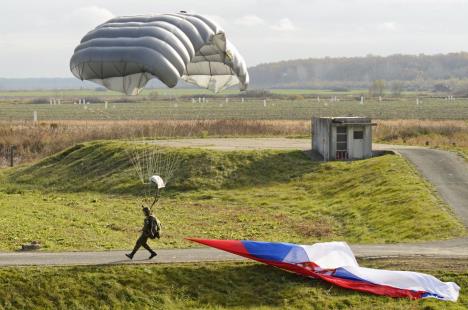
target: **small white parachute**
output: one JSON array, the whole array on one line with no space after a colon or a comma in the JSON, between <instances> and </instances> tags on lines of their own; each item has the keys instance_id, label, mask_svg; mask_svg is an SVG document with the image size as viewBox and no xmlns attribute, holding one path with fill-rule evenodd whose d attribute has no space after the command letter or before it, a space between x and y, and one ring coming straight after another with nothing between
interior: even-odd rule
<instances>
[{"instance_id":1,"label":"small white parachute","mask_svg":"<svg viewBox=\"0 0 468 310\"><path fill-rule=\"evenodd\" d=\"M158 189L165 188L165 183L163 179L158 175L154 175L149 178L150 183L154 184L156 185Z\"/></svg>"}]
</instances>

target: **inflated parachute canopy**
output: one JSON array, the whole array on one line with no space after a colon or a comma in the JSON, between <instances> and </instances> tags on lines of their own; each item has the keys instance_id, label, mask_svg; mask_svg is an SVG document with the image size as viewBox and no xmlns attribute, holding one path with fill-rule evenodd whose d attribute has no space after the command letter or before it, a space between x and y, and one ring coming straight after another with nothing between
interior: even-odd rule
<instances>
[{"instance_id":1,"label":"inflated parachute canopy","mask_svg":"<svg viewBox=\"0 0 468 310\"><path fill-rule=\"evenodd\" d=\"M75 50L70 62L71 71L78 78L95 82L109 89L132 95L138 94L150 79L157 78L169 87L175 87L179 79L217 92L228 87L239 84L240 90L247 89L249 78L247 67L243 58L237 50L227 38L224 30L215 23L207 18L199 15L182 12L178 14L166 14L146 16L131 16L114 18L99 26L85 35Z\"/></svg>"}]
</instances>

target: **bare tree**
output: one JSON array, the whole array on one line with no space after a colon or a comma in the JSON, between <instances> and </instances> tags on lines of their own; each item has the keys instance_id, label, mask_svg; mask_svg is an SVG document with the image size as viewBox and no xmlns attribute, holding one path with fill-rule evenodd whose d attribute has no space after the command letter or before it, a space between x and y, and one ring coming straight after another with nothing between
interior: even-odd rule
<instances>
[{"instance_id":1,"label":"bare tree","mask_svg":"<svg viewBox=\"0 0 468 310\"><path fill-rule=\"evenodd\" d=\"M401 94L403 90L403 83L399 81L393 81L391 85L391 92L392 96L399 97Z\"/></svg>"},{"instance_id":2,"label":"bare tree","mask_svg":"<svg viewBox=\"0 0 468 310\"><path fill-rule=\"evenodd\" d=\"M385 82L382 80L374 80L372 84L369 89L369 95L372 96L381 96L384 94L385 86Z\"/></svg>"}]
</instances>

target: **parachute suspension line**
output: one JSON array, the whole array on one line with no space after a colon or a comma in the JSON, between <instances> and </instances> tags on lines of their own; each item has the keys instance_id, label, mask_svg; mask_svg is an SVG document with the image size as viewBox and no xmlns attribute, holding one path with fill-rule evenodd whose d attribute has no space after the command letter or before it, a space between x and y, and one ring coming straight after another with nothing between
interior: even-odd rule
<instances>
[{"instance_id":1,"label":"parachute suspension line","mask_svg":"<svg viewBox=\"0 0 468 310\"><path fill-rule=\"evenodd\" d=\"M140 92L140 89L142 88L140 88L142 84L142 79L145 74L143 73L141 73L139 77L138 84L139 89L138 92Z\"/></svg>"},{"instance_id":2,"label":"parachute suspension line","mask_svg":"<svg viewBox=\"0 0 468 310\"><path fill-rule=\"evenodd\" d=\"M120 69L116 64L115 62L112 62L112 65L116 72L117 72L122 76L123 76L123 72L121 71L120 70Z\"/></svg>"},{"instance_id":3,"label":"parachute suspension line","mask_svg":"<svg viewBox=\"0 0 468 310\"><path fill-rule=\"evenodd\" d=\"M95 73L95 76L99 76L99 74L95 71L93 67L88 64L90 63L85 63L87 64L89 69L93 72L94 75Z\"/></svg>"},{"instance_id":4,"label":"parachute suspension line","mask_svg":"<svg viewBox=\"0 0 468 310\"><path fill-rule=\"evenodd\" d=\"M126 93L127 91L127 89L125 81L126 79L125 80L127 68L127 62L124 62L123 72L122 85L123 88L122 88Z\"/></svg>"},{"instance_id":5,"label":"parachute suspension line","mask_svg":"<svg viewBox=\"0 0 468 310\"><path fill-rule=\"evenodd\" d=\"M86 63L82 63L81 67L81 71L80 68L80 66L78 66L78 67L80 71L79 70L79 75L81 80L84 81L84 79L82 78L84 70L84 68Z\"/></svg>"}]
</instances>

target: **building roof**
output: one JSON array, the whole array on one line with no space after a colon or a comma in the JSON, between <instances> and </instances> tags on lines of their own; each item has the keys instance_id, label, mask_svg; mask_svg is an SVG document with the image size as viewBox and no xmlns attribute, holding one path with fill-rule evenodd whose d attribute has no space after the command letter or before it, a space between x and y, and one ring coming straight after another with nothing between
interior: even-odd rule
<instances>
[{"instance_id":1,"label":"building roof","mask_svg":"<svg viewBox=\"0 0 468 310\"><path fill-rule=\"evenodd\" d=\"M374 123L372 123L371 118L367 117L357 116L345 116L341 117L317 117L318 119L322 119L331 120L331 123L337 124L348 125L377 125Z\"/></svg>"}]
</instances>

